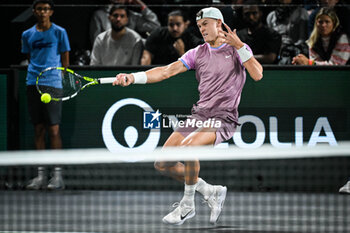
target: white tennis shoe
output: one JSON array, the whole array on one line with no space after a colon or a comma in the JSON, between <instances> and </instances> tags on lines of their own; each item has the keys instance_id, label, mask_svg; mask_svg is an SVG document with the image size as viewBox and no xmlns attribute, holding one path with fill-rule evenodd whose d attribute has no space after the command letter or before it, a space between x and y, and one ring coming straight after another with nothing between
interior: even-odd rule
<instances>
[{"instance_id":1,"label":"white tennis shoe","mask_svg":"<svg viewBox=\"0 0 350 233\"><path fill-rule=\"evenodd\" d=\"M211 210L210 221L211 224L216 224L223 208L224 202L226 198L227 191L227 187L225 186L218 185L214 185L214 190L213 194L204 202L207 202Z\"/></svg>"},{"instance_id":2,"label":"white tennis shoe","mask_svg":"<svg viewBox=\"0 0 350 233\"><path fill-rule=\"evenodd\" d=\"M188 206L181 202L179 203L177 202L173 204L173 207L177 207L176 208L162 219L163 222L167 224L176 225L182 225L186 220L191 218L195 216L195 206Z\"/></svg>"},{"instance_id":3,"label":"white tennis shoe","mask_svg":"<svg viewBox=\"0 0 350 233\"><path fill-rule=\"evenodd\" d=\"M346 193L350 194L350 179L346 184L339 189L339 192L342 193Z\"/></svg>"}]
</instances>

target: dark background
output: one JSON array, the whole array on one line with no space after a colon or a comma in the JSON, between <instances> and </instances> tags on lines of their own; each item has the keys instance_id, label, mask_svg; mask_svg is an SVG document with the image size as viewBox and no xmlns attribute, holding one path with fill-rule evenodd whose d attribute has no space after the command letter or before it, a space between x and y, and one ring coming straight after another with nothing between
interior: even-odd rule
<instances>
[{"instance_id":1,"label":"dark background","mask_svg":"<svg viewBox=\"0 0 350 233\"><path fill-rule=\"evenodd\" d=\"M5 0L0 2L0 20L2 27L2 35L0 48L2 52L2 56L0 56L0 68L7 68L11 65L18 65L22 61L26 59L25 55L21 54L21 35L23 31L33 26L36 22L32 14L32 1L17 1ZM58 25L66 29L71 45L70 62L73 66L78 56L83 50L91 50L92 44L89 40L89 26L90 20L94 11L103 6L108 5L109 0L93 1L67 1L55 1L55 6L54 13L51 20ZM190 15L194 15L202 6L206 6L208 1L201 1L198 7L192 5L200 1L184 1L189 6L175 4L170 1L165 1L144 1L157 15L162 26L167 24L167 14L172 10L178 7L185 11ZM130 9L138 11L139 7ZM199 35L199 31L193 31ZM192 25L194 24L194 20L192 20Z\"/></svg>"}]
</instances>

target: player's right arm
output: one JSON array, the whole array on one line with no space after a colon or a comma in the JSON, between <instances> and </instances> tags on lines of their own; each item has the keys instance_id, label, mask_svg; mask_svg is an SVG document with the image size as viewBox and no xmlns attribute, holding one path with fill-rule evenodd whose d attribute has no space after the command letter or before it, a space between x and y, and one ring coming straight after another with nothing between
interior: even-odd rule
<instances>
[{"instance_id":1,"label":"player's right arm","mask_svg":"<svg viewBox=\"0 0 350 233\"><path fill-rule=\"evenodd\" d=\"M181 61L177 61L168 65L159 67L156 67L147 71L146 70L147 79L147 83L154 83L162 81L176 75L180 73L182 73L188 70L185 66Z\"/></svg>"},{"instance_id":2,"label":"player's right arm","mask_svg":"<svg viewBox=\"0 0 350 233\"><path fill-rule=\"evenodd\" d=\"M156 67L146 71L146 72L133 73L129 74L122 73L117 75L116 79L113 83L113 85L127 86L131 84L135 83L135 76L140 74L138 73L142 73L142 75L146 75L146 83L153 83L160 82L171 77L184 72L188 70L185 66L181 61L177 61L165 66Z\"/></svg>"}]
</instances>

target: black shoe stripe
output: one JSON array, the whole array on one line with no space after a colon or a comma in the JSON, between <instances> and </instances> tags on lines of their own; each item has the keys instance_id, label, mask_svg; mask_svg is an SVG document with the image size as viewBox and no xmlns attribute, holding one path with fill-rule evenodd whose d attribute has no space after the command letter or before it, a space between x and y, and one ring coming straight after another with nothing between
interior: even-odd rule
<instances>
[{"instance_id":1,"label":"black shoe stripe","mask_svg":"<svg viewBox=\"0 0 350 233\"><path fill-rule=\"evenodd\" d=\"M188 216L192 211L193 210L189 211L186 215L182 216L184 215L180 215L180 219L182 220Z\"/></svg>"}]
</instances>

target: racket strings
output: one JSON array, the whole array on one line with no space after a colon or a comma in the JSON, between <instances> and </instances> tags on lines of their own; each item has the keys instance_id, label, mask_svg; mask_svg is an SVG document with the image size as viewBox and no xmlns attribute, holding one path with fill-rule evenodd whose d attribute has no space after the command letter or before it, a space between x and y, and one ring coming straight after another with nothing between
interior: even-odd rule
<instances>
[{"instance_id":1,"label":"racket strings","mask_svg":"<svg viewBox=\"0 0 350 233\"><path fill-rule=\"evenodd\" d=\"M70 72L66 70L54 69L48 69L41 73L39 78L37 82L37 87L40 94L46 93L50 94L53 99L59 99L63 100L68 98L68 99L76 95L79 91L82 85L80 79L75 74Z\"/></svg>"},{"instance_id":2,"label":"racket strings","mask_svg":"<svg viewBox=\"0 0 350 233\"><path fill-rule=\"evenodd\" d=\"M62 67L49 67L40 73L37 79L36 84L38 90L40 94L46 93L50 94L53 100L61 100L63 101L68 100L76 96L80 91L89 86L99 84L99 80L88 77L82 76L69 69Z\"/></svg>"},{"instance_id":3,"label":"racket strings","mask_svg":"<svg viewBox=\"0 0 350 233\"><path fill-rule=\"evenodd\" d=\"M51 94L49 95L53 98L59 99L63 97L64 95L63 90L61 88L57 88L49 86L44 85L40 85L38 86L39 92L39 93L43 94L46 93Z\"/></svg>"},{"instance_id":4,"label":"racket strings","mask_svg":"<svg viewBox=\"0 0 350 233\"><path fill-rule=\"evenodd\" d=\"M79 78L75 75L69 72L62 71L62 81L63 93L64 97L67 97L75 95L80 89L82 85L82 84Z\"/></svg>"}]
</instances>

